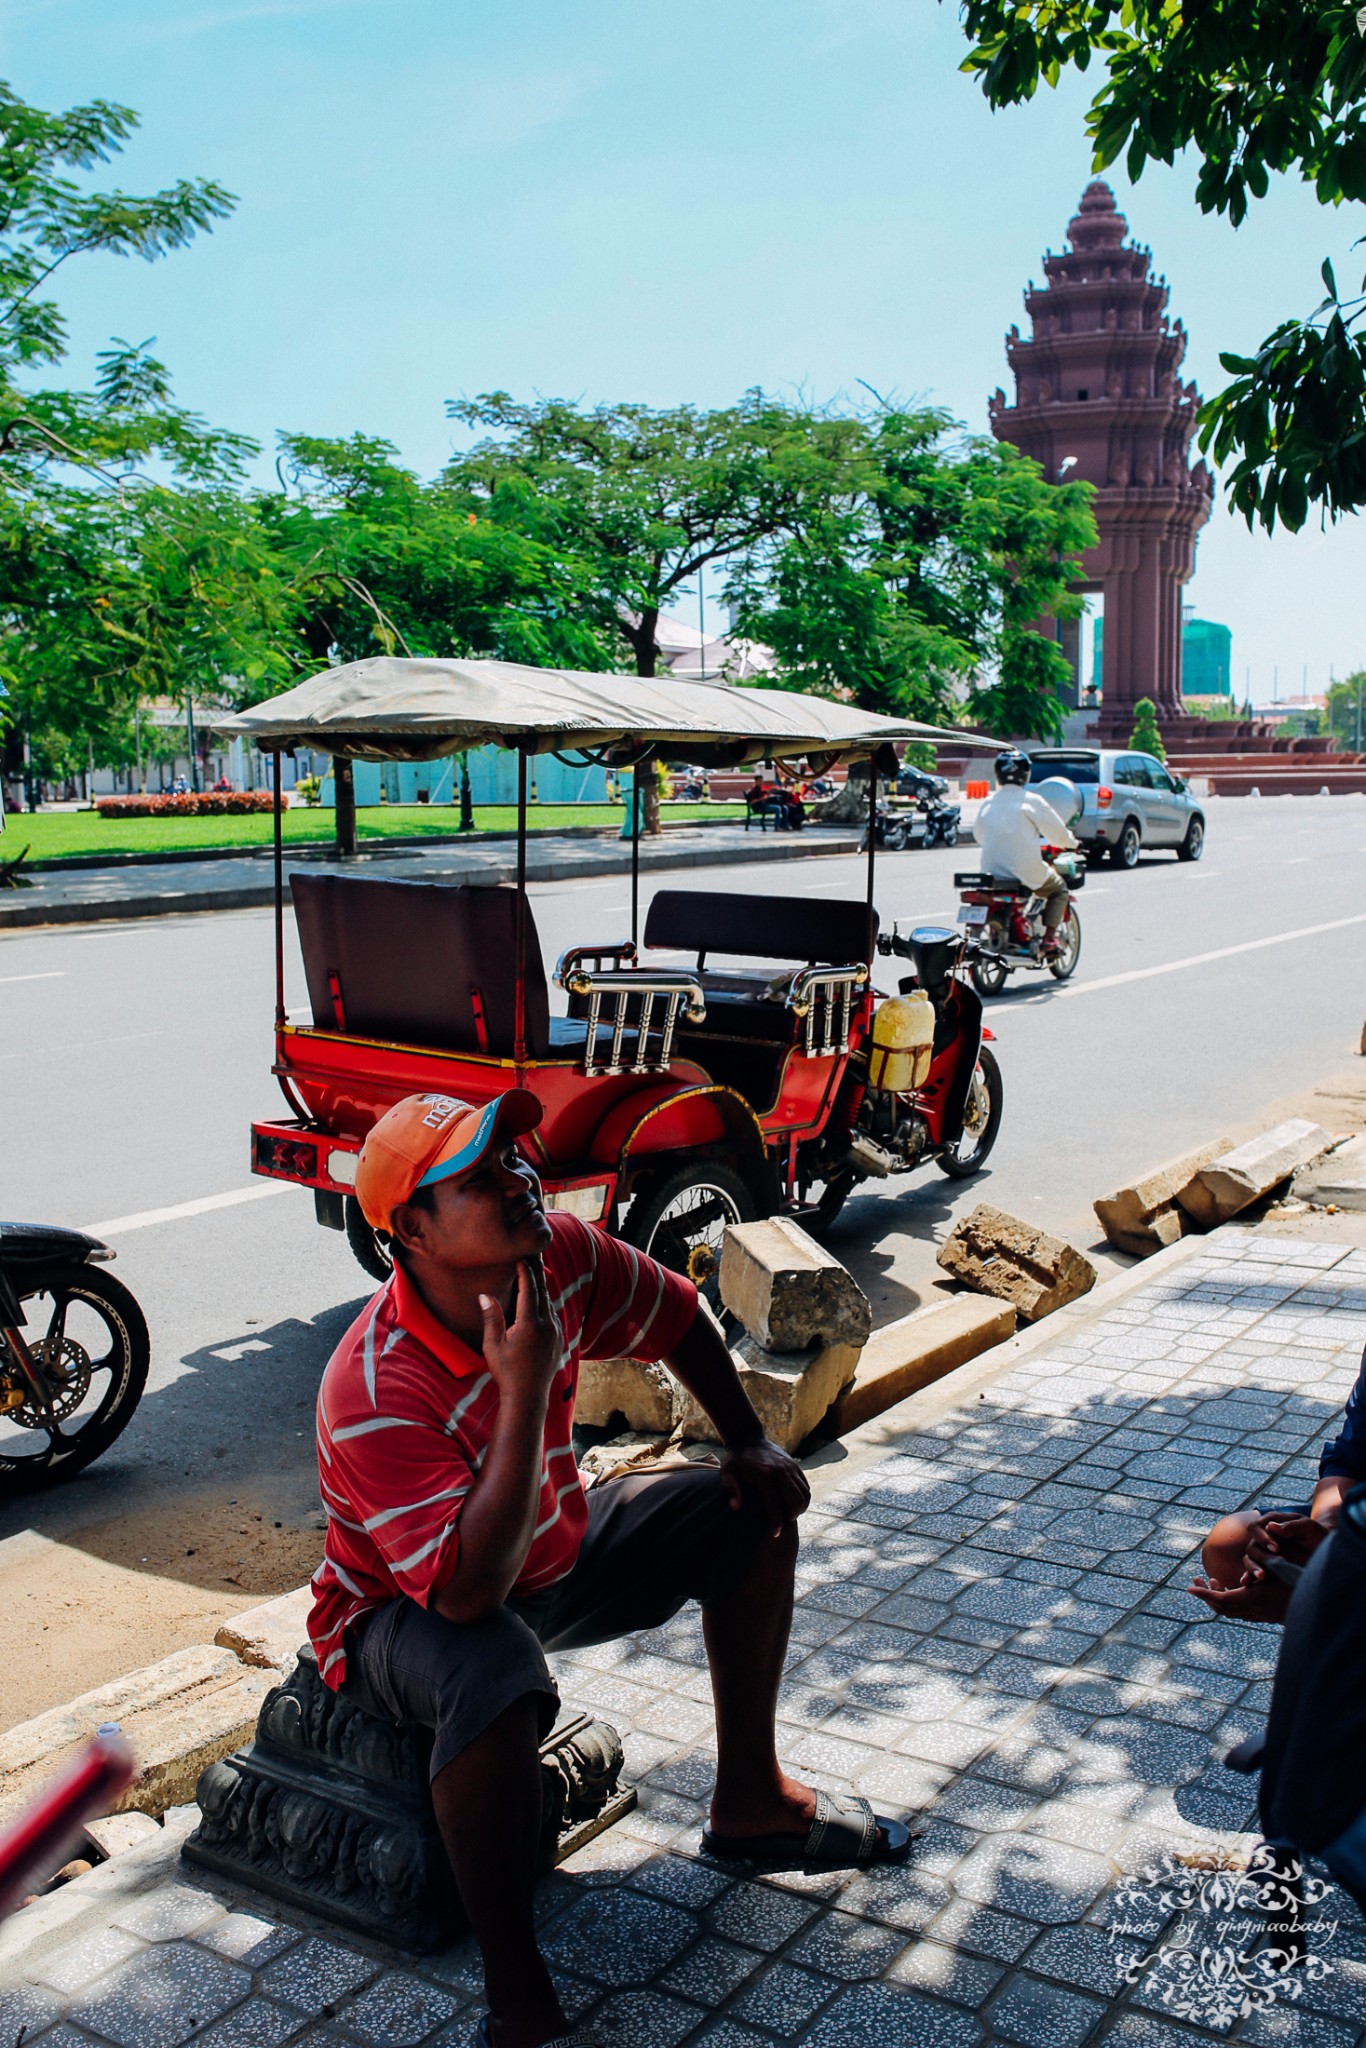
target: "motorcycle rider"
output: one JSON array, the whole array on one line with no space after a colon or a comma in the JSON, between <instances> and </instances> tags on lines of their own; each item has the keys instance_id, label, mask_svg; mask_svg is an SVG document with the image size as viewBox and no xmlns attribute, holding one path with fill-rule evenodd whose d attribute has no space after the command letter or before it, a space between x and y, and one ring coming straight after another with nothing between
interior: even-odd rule
<instances>
[{"instance_id":1,"label":"motorcycle rider","mask_svg":"<svg viewBox=\"0 0 1366 2048\"><path fill-rule=\"evenodd\" d=\"M1044 954L1052 958L1059 950L1058 931L1067 913L1068 885L1041 851L1042 846L1071 850L1079 845L1066 823L1039 792L1028 787L1031 765L1028 754L1010 747L996 757L995 771L998 787L979 813L976 829L985 872L1025 883L1043 903Z\"/></svg>"}]
</instances>

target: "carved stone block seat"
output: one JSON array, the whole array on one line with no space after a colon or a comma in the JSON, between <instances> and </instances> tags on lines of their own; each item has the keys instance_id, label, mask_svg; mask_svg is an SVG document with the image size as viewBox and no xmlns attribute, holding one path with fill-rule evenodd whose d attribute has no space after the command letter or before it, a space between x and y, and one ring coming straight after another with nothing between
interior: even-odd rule
<instances>
[{"instance_id":1,"label":"carved stone block seat","mask_svg":"<svg viewBox=\"0 0 1366 2048\"><path fill-rule=\"evenodd\" d=\"M333 1693L321 1680L311 1647L303 1647L294 1675L267 1695L252 1744L202 1772L197 1795L203 1818L182 1849L187 1861L362 1933L422 1953L444 1948L462 1932L464 1919L434 1816L429 1789L430 1733L368 1716L345 1692ZM635 1805L635 1792L618 1786L624 1756L616 1730L581 1715L565 1718L541 1747L543 1802L541 1858L548 1869Z\"/></svg>"}]
</instances>

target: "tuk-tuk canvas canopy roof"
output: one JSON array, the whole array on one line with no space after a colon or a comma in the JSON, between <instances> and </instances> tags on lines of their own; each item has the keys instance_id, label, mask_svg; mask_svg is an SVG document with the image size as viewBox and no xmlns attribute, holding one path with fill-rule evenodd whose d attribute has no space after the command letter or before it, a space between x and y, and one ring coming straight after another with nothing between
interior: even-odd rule
<instances>
[{"instance_id":1,"label":"tuk-tuk canvas canopy roof","mask_svg":"<svg viewBox=\"0 0 1366 2048\"><path fill-rule=\"evenodd\" d=\"M249 740L265 751L292 751L301 747L367 758L425 760L486 744L532 752L606 747L628 755L648 745L668 747L705 766L804 755L829 759L864 757L891 743L921 741L997 745L979 735L880 715L834 700L792 692L555 669L488 660L436 660L377 657L322 671L275 698L217 722L218 731Z\"/></svg>"}]
</instances>

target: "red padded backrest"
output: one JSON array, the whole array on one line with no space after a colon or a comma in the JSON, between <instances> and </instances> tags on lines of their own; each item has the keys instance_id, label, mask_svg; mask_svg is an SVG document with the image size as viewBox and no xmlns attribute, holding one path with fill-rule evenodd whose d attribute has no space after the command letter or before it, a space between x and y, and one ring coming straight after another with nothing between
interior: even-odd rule
<instances>
[{"instance_id":1,"label":"red padded backrest","mask_svg":"<svg viewBox=\"0 0 1366 2048\"><path fill-rule=\"evenodd\" d=\"M315 1027L446 1051L512 1055L514 1042L516 894L507 886L457 886L294 872L290 884ZM529 1056L543 1056L549 1049L549 1002L539 941L528 903L526 942L526 1036Z\"/></svg>"}]
</instances>

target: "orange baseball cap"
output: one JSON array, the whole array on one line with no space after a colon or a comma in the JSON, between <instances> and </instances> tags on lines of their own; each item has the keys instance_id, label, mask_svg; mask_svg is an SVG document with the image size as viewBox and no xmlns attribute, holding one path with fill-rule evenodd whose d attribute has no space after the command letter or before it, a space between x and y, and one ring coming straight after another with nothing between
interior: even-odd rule
<instances>
[{"instance_id":1,"label":"orange baseball cap","mask_svg":"<svg viewBox=\"0 0 1366 2048\"><path fill-rule=\"evenodd\" d=\"M513 1088L483 1104L473 1105L461 1099L433 1093L411 1095L398 1102L379 1119L365 1139L357 1162L355 1194L368 1223L387 1232L393 1208L410 1199L415 1190L457 1174L475 1165L498 1135L515 1138L539 1125L543 1112L541 1102L527 1089Z\"/></svg>"}]
</instances>

